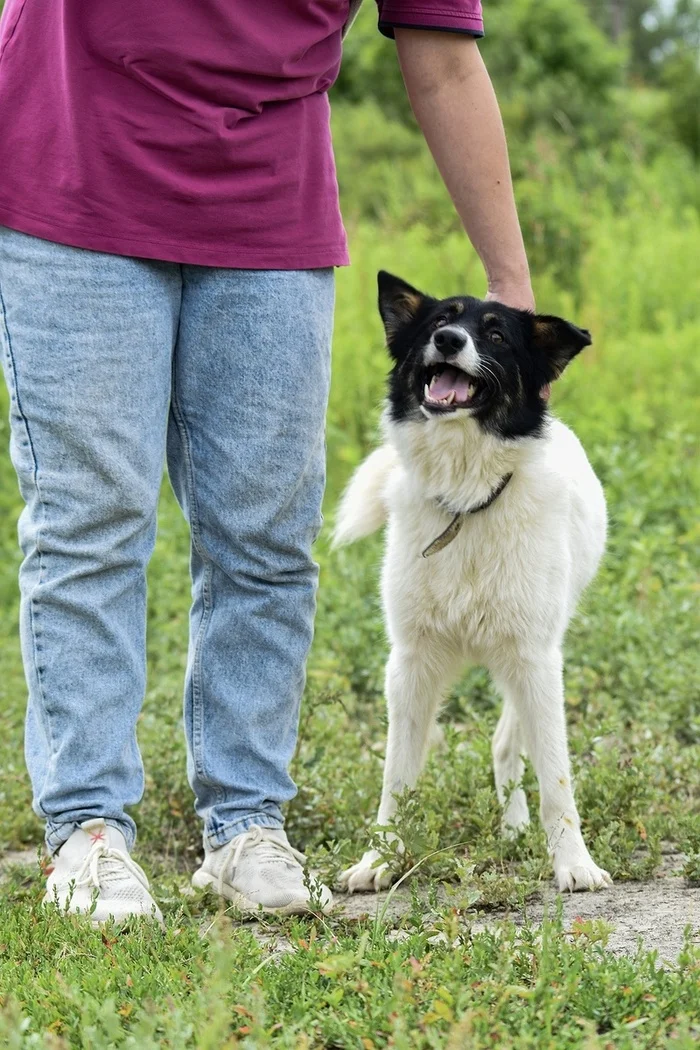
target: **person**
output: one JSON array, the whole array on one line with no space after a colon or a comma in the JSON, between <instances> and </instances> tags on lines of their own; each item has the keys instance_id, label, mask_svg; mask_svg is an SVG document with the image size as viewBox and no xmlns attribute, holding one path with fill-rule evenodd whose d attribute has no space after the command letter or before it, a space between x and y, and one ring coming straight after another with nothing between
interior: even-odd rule
<instances>
[{"instance_id":1,"label":"person","mask_svg":"<svg viewBox=\"0 0 700 1050\"><path fill-rule=\"evenodd\" d=\"M332 904L325 886L311 896L299 854L286 839L282 808L296 790L289 773L314 617L317 570L310 551L320 528L335 268L348 262L330 137L328 91L338 74L350 0L181 0L145 5L139 0L55 0L49 5L7 0L0 33L0 304L3 364L11 401L10 451L25 505L20 517L20 634L28 691L25 748L35 811L46 823L46 847L52 858L45 899L100 920L144 913L160 918L145 875L130 855L137 830L128 809L140 801L144 784L135 728L145 691L146 568L155 541L157 501L164 463L191 530L192 601L184 705L189 780L203 827L204 861L192 880L249 910L299 912ZM497 100L476 44L483 27L479 0L378 0L380 31L394 39L412 108L488 278L488 296L522 309L534 306Z\"/></svg>"}]
</instances>

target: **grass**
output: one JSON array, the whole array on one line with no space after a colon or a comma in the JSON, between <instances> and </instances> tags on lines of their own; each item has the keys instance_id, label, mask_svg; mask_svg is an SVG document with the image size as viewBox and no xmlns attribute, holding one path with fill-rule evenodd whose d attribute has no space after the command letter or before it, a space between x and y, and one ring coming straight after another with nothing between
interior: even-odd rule
<instances>
[{"instance_id":1,"label":"grass","mask_svg":"<svg viewBox=\"0 0 700 1050\"><path fill-rule=\"evenodd\" d=\"M266 944L210 900L186 893L200 842L186 779L180 713L189 590L186 531L169 489L164 486L158 544L149 575L149 687L138 731L147 770L146 796L135 814L139 827L138 856L149 870L166 917L166 933L144 927L97 931L38 907L43 887L35 869L10 869L0 899L0 1045L14 1048L289 1047L413 1047L691 1048L700 1037L700 955L689 939L675 969L641 949L630 959L607 953L605 924L580 922L568 927L557 913L539 929L504 922L485 932L472 928L479 914L505 904L521 906L551 874L537 823L517 845L501 842L490 764L490 738L497 716L496 698L484 673L472 670L450 697L445 712L446 748L434 756L418 790L402 799L397 822L411 863L428 856L419 873L424 890L401 920L307 919L268 927ZM567 645L566 692L577 794L591 851L618 881L653 878L664 842L686 852L688 878L700 878L700 706L697 687L700 619L698 615L700 354L700 275L688 262L700 253L699 221L659 205L654 228L639 222L642 200L635 215L604 215L594 225L578 276L576 301L544 273L536 283L540 305L592 328L596 344L576 361L554 393L554 409L579 433L605 486L611 514L610 546L602 569L572 627ZM380 538L348 551L330 553L325 533L317 548L322 571L318 621L294 772L300 789L287 814L290 836L329 880L367 844L378 796L384 727L381 687L385 648L377 590ZM437 244L420 225L405 231L358 226L353 232L355 267L340 274L334 382L329 420L329 514L351 470L374 440L385 365L374 301L375 272L382 265L435 293L483 289L477 265L463 238L449 234ZM42 830L33 815L21 750L25 691L16 637L16 485L4 451L0 473L0 851L38 846ZM5 399L0 406L0 447L8 444ZM446 903L432 891L443 880L450 890Z\"/></svg>"}]
</instances>

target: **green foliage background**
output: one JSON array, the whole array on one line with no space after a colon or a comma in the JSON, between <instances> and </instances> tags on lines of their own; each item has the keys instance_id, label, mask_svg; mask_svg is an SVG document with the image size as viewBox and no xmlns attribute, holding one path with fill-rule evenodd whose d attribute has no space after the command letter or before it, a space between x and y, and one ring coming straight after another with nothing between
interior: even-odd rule
<instances>
[{"instance_id":1,"label":"green foliage background","mask_svg":"<svg viewBox=\"0 0 700 1050\"><path fill-rule=\"evenodd\" d=\"M578 797L591 852L618 880L655 877L662 849L683 849L688 880L700 879L699 503L700 333L700 76L697 51L698 6L600 0L489 0L483 53L496 82L508 131L517 196L539 304L591 328L595 342L556 386L553 409L578 432L606 488L611 518L609 553L570 631L566 668L567 705ZM698 1042L700 956L689 944L677 970L660 970L651 956L619 961L604 953L605 929L585 924L566 936L558 919L540 935L508 926L498 934L471 933L475 910L520 903L551 875L538 824L517 845L501 842L490 765L490 742L498 703L483 672L470 671L448 699L446 750L433 755L419 790L403 800L398 821L411 860L458 842L467 845L432 859L422 871L451 885L450 904L415 905L393 941L381 922L303 921L284 927L295 951L277 959L209 901L183 896L200 845L186 778L180 714L189 593L186 526L165 483L158 544L149 575L149 686L138 732L147 769L147 795L138 810L139 846L166 914L168 933L94 934L40 910L41 880L27 867L14 870L0 902L0 1044L16 1047L457 1047L689 1047ZM391 43L378 35L370 0L346 43L344 69L334 93L334 128L339 177L354 263L339 275L333 382L328 428L328 518L351 471L374 442L387 364L375 304L376 270L385 267L433 293L484 292L484 279L410 115ZM290 835L328 880L363 849L371 830L380 782L384 724L381 688L385 646L377 593L381 539L331 554L325 532L317 548L322 571L318 621L294 771L301 790L287 813ZM21 749L25 690L16 636L19 497L7 454L7 401L3 390L0 409L0 851L38 845L42 830L32 814Z\"/></svg>"}]
</instances>

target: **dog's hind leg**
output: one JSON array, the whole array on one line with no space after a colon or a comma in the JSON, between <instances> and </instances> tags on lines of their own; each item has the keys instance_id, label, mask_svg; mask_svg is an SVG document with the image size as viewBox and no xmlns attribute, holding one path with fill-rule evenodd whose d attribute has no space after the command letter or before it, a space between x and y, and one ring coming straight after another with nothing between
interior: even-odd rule
<instances>
[{"instance_id":1,"label":"dog's hind leg","mask_svg":"<svg viewBox=\"0 0 700 1050\"><path fill-rule=\"evenodd\" d=\"M514 839L530 822L526 795L521 785L524 771L523 757L525 745L515 706L506 694L502 713L493 737L492 750L495 784L499 801L503 808L502 827L504 836Z\"/></svg>"},{"instance_id":2,"label":"dog's hind leg","mask_svg":"<svg viewBox=\"0 0 700 1050\"><path fill-rule=\"evenodd\" d=\"M405 789L414 787L423 768L429 748L437 709L444 692L459 670L459 659L455 653L431 639L423 642L420 655L414 650L393 648L386 669L386 696L389 724L382 793L377 819L377 825L386 826L396 811L396 797ZM392 882L392 873L387 864L378 864L380 854L375 850L367 850L360 862L340 875L340 885L351 892L361 890L378 890Z\"/></svg>"},{"instance_id":3,"label":"dog's hind leg","mask_svg":"<svg viewBox=\"0 0 700 1050\"><path fill-rule=\"evenodd\" d=\"M597 866L591 857L581 835L580 820L573 795L567 744L564 701L562 658L560 650L552 649L508 661L508 667L501 665L495 676L514 703L526 747L539 781L542 820L559 890L597 889L611 883L609 874Z\"/></svg>"}]
</instances>

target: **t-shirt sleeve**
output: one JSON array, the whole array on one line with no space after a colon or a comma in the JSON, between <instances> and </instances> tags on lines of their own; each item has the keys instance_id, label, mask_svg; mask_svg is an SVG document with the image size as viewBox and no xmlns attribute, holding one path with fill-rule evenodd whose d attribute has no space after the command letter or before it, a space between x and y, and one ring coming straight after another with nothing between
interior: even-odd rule
<instances>
[{"instance_id":1,"label":"t-shirt sleeve","mask_svg":"<svg viewBox=\"0 0 700 1050\"><path fill-rule=\"evenodd\" d=\"M379 29L385 36L394 37L394 28L415 28L462 33L477 37L484 36L481 0L377 0L379 15Z\"/></svg>"}]
</instances>

